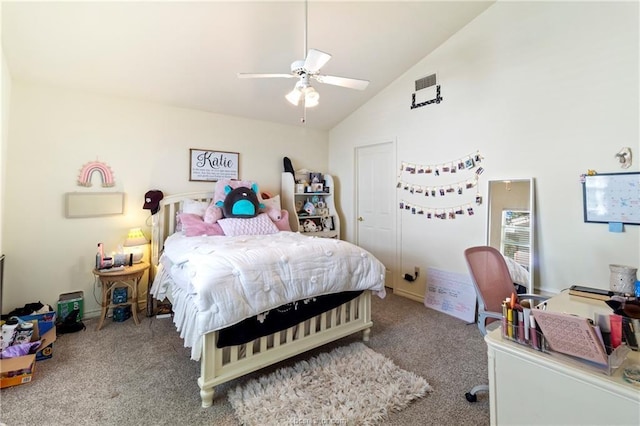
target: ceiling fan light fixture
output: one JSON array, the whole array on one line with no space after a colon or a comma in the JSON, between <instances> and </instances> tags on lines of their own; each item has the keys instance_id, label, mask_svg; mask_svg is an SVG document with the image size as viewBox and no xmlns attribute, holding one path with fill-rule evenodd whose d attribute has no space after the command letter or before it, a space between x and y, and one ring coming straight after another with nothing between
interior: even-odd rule
<instances>
[{"instance_id":1,"label":"ceiling fan light fixture","mask_svg":"<svg viewBox=\"0 0 640 426\"><path fill-rule=\"evenodd\" d=\"M298 80L293 90L285 95L285 99L294 106L298 106L303 101L303 109L315 107L319 104L319 94L314 88L310 86L310 80L314 80L320 83L359 90L364 90L370 81L357 79L320 74L320 69L331 59L331 55L316 49L308 49L307 37L308 23L308 0L304 0L305 7L304 36L304 51L305 59L292 62L290 69L290 74L270 73L239 73L238 78L297 78ZM304 124L306 115L302 120Z\"/></svg>"},{"instance_id":2,"label":"ceiling fan light fixture","mask_svg":"<svg viewBox=\"0 0 640 426\"><path fill-rule=\"evenodd\" d=\"M319 103L319 93L312 87L310 86L305 89L305 107L309 107L308 108L317 106Z\"/></svg>"},{"instance_id":3,"label":"ceiling fan light fixture","mask_svg":"<svg viewBox=\"0 0 640 426\"><path fill-rule=\"evenodd\" d=\"M303 98L303 92L296 86L292 91L288 93L285 97L292 105L297 106L302 98Z\"/></svg>"}]
</instances>

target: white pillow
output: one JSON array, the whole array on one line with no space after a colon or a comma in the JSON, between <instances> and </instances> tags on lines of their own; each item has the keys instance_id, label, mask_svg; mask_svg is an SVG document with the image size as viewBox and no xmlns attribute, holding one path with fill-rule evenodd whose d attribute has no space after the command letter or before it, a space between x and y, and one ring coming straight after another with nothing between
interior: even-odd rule
<instances>
[{"instance_id":1,"label":"white pillow","mask_svg":"<svg viewBox=\"0 0 640 426\"><path fill-rule=\"evenodd\" d=\"M227 218L219 219L217 222L227 236L253 235L261 235L277 233L279 230L266 213L262 213L257 216L252 218Z\"/></svg>"},{"instance_id":2,"label":"white pillow","mask_svg":"<svg viewBox=\"0 0 640 426\"><path fill-rule=\"evenodd\" d=\"M277 196L267 199L263 199L262 203L265 207L260 211L266 213L270 217L272 221L279 221L282 217L280 195L275 195Z\"/></svg>"},{"instance_id":3,"label":"white pillow","mask_svg":"<svg viewBox=\"0 0 640 426\"><path fill-rule=\"evenodd\" d=\"M281 204L280 195L277 195L267 199L262 199L262 202L265 206L265 210L269 208L272 208L277 210L281 210Z\"/></svg>"},{"instance_id":4,"label":"white pillow","mask_svg":"<svg viewBox=\"0 0 640 426\"><path fill-rule=\"evenodd\" d=\"M182 208L182 213L195 214L201 217L203 217L206 211L210 204L210 202L204 201L200 201L192 200L186 199L188 200L184 200Z\"/></svg>"}]
</instances>

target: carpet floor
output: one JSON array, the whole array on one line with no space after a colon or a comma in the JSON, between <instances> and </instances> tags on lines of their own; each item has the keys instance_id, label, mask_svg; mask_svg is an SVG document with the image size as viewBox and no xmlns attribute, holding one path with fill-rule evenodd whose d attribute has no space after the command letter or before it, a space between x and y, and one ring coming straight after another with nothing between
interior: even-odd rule
<instances>
[{"instance_id":1,"label":"carpet floor","mask_svg":"<svg viewBox=\"0 0 640 426\"><path fill-rule=\"evenodd\" d=\"M0 391L0 421L8 426L109 425L200 425L235 426L240 424L228 399L229 393L239 385L320 354L361 341L361 332L216 387L214 403L211 408L202 409L197 382L200 364L190 360L190 350L185 348L170 319L147 318L141 315L141 323L138 327L131 319L121 323L107 321L101 331L95 331L97 320L86 320L87 331L59 336L54 345L53 359L38 362L33 382ZM427 308L423 304L389 293L386 299L372 298L372 318L374 322L368 347L390 359L400 368L423 377L434 389L428 395L414 401L401 411L389 413L382 423L386 425L489 425L489 397L482 393L475 404L468 403L463 394L473 386L487 381L487 363L486 346L476 326Z\"/></svg>"}]
</instances>

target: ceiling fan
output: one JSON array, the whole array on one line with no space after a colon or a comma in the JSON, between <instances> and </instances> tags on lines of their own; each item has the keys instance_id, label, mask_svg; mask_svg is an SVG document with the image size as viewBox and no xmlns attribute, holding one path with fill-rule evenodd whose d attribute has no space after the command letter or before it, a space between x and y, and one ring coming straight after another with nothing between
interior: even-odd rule
<instances>
[{"instance_id":1,"label":"ceiling fan","mask_svg":"<svg viewBox=\"0 0 640 426\"><path fill-rule=\"evenodd\" d=\"M305 0L304 50L306 56L304 60L299 60L295 61L291 64L290 73L238 73L238 78L296 78L298 79L293 90L284 97L291 103L296 106L302 103L304 109L318 105L319 97L319 93L311 86L310 81L315 80L321 83L359 90L365 90L370 81L365 80L320 74L320 69L331 59L331 55L316 49L309 49L307 52L307 19L308 21L307 3ZM303 117L302 122L306 121Z\"/></svg>"}]
</instances>

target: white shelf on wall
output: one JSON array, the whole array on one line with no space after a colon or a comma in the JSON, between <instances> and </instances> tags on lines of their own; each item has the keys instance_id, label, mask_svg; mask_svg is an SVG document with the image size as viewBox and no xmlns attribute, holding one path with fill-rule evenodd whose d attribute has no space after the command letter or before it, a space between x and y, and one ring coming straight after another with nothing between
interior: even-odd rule
<instances>
[{"instance_id":1,"label":"white shelf on wall","mask_svg":"<svg viewBox=\"0 0 640 426\"><path fill-rule=\"evenodd\" d=\"M301 188L297 185L293 174L283 171L281 179L281 202L284 208L289 211L289 223L292 231L303 233L307 235L328 238L340 238L340 221L335 206L335 189L332 175L323 174L323 191L307 192L309 188L305 186ZM309 214L303 211L306 203L313 206L313 213ZM314 222L314 225L305 227L305 223Z\"/></svg>"}]
</instances>

